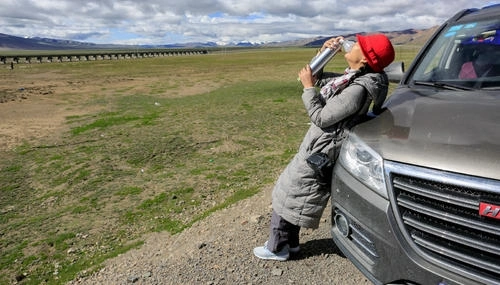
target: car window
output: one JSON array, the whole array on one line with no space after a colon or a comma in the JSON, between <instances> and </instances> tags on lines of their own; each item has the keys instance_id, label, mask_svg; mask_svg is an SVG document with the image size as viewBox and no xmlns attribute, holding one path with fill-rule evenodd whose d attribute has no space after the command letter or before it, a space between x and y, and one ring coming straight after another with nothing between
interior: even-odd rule
<instances>
[{"instance_id":1,"label":"car window","mask_svg":"<svg viewBox=\"0 0 500 285\"><path fill-rule=\"evenodd\" d=\"M500 88L500 19L481 21L465 23L458 23L443 30L424 54L414 72L411 79L414 82L437 82L467 88Z\"/></svg>"}]
</instances>

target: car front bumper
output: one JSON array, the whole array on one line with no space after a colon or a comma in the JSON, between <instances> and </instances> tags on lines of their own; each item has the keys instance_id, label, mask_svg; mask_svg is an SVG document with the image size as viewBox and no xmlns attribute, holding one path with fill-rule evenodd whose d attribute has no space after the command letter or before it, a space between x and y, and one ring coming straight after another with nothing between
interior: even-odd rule
<instances>
[{"instance_id":1,"label":"car front bumper","mask_svg":"<svg viewBox=\"0 0 500 285\"><path fill-rule=\"evenodd\" d=\"M454 278L446 278L442 276L450 276L450 272L436 266L423 262L413 255L411 250L405 250L400 241L401 238L394 215L391 209L389 201L374 192L356 179L337 162L332 183L332 234L334 241L339 248L367 278L375 284L438 284L445 285L469 283L458 276L451 276Z\"/></svg>"}]
</instances>

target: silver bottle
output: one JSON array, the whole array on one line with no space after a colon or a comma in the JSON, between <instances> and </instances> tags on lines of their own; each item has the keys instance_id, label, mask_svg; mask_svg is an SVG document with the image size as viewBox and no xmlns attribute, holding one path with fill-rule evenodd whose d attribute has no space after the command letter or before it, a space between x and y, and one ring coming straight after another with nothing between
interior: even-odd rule
<instances>
[{"instance_id":1,"label":"silver bottle","mask_svg":"<svg viewBox=\"0 0 500 285\"><path fill-rule=\"evenodd\" d=\"M326 65L333 57L336 54L342 49L346 52L349 52L354 44L354 42L347 40L340 40L339 43L340 43L335 49L327 48L322 52L318 55L313 58L309 64L311 68L312 72L312 75L314 75Z\"/></svg>"}]
</instances>

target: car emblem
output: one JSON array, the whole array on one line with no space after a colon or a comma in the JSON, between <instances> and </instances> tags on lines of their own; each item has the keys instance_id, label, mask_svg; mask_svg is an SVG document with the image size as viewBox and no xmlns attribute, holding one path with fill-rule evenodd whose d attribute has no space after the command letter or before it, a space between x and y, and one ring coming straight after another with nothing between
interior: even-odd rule
<instances>
[{"instance_id":1,"label":"car emblem","mask_svg":"<svg viewBox=\"0 0 500 285\"><path fill-rule=\"evenodd\" d=\"M479 215L482 216L496 219L500 219L500 205L496 205L483 202L480 202L479 209Z\"/></svg>"}]
</instances>

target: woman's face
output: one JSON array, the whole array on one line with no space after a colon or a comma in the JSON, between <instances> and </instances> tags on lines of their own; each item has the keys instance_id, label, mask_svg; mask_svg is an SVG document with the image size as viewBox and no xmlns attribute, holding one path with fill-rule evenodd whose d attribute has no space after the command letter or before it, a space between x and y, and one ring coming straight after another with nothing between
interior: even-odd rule
<instances>
[{"instance_id":1,"label":"woman's face","mask_svg":"<svg viewBox=\"0 0 500 285\"><path fill-rule=\"evenodd\" d=\"M364 56L360 47L359 43L355 43L350 52L346 53L344 56L350 68L355 70L359 70L366 62L366 60Z\"/></svg>"}]
</instances>

